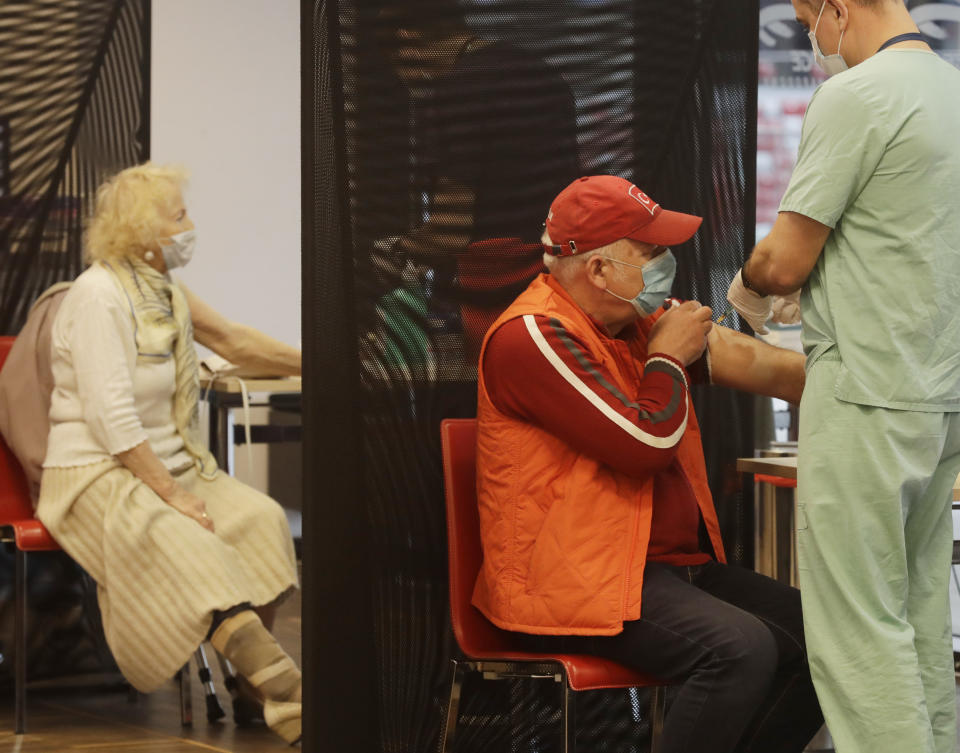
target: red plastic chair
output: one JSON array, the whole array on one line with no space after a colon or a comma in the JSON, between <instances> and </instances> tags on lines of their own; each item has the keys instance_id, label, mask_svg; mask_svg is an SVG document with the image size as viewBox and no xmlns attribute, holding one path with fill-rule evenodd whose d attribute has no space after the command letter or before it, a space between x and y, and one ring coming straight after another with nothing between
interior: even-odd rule
<instances>
[{"instance_id":1,"label":"red plastic chair","mask_svg":"<svg viewBox=\"0 0 960 753\"><path fill-rule=\"evenodd\" d=\"M26 478L22 468L0 435L0 541L13 543L15 547L15 622L14 633L15 655L15 734L25 733L26 709L26 662L27 566L26 553L32 551L53 551L61 549L40 521L35 519ZM2 336L0 340L0 368L1 370L15 338L11 336Z\"/></svg>"},{"instance_id":2,"label":"red plastic chair","mask_svg":"<svg viewBox=\"0 0 960 753\"><path fill-rule=\"evenodd\" d=\"M634 671L607 659L585 655L536 653L518 649L514 635L493 625L470 603L473 589L482 561L476 489L476 419L447 419L440 423L446 498L451 613L453 630L458 644L466 659L452 660L453 675L440 752L450 753L456 729L462 685L467 672L479 672L485 680L512 677L543 678L562 683L561 721L564 753L575 753L575 691L610 688L654 687L651 705L651 752L656 753L663 724L665 694L663 681Z\"/></svg>"}]
</instances>

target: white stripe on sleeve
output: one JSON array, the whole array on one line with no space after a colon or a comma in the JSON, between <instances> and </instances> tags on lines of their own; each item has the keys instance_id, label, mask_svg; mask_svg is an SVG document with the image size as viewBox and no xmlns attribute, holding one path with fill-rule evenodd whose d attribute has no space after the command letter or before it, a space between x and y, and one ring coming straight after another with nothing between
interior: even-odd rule
<instances>
[{"instance_id":1,"label":"white stripe on sleeve","mask_svg":"<svg viewBox=\"0 0 960 753\"><path fill-rule=\"evenodd\" d=\"M666 437L660 437L646 432L617 412L583 382L560 358L546 340L541 332L533 315L524 315L523 319L526 327L536 345L548 361L567 382L601 412L605 416L635 439L655 448L666 449L675 446L682 436L686 428L688 415L685 413L682 423L672 434Z\"/></svg>"}]
</instances>

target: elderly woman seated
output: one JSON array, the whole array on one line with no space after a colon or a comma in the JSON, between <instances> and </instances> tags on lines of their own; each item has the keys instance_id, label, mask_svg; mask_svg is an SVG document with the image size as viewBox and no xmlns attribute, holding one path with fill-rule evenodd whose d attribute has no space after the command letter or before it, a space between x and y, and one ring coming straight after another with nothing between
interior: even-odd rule
<instances>
[{"instance_id":1,"label":"elderly woman seated","mask_svg":"<svg viewBox=\"0 0 960 753\"><path fill-rule=\"evenodd\" d=\"M265 722L288 743L299 739L301 727L301 674L270 633L271 607L298 584L294 548L284 512L275 501L220 471L201 439L198 424L199 379L194 339L239 365L267 367L279 375L300 372L300 352L252 329L227 321L171 279L169 269L187 263L193 253L194 227L183 202L184 171L146 164L122 171L100 187L85 246L90 267L77 278L58 311L51 334L54 384L50 412L51 425L37 514L63 548L96 580L107 640L123 674L139 691L150 692L171 677L206 639L233 664L263 700Z\"/></svg>"}]
</instances>

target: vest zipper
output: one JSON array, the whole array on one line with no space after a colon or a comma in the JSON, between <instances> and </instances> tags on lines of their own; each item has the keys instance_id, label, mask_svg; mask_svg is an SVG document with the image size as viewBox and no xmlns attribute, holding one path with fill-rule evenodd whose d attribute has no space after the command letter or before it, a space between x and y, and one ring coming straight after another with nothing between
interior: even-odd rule
<instances>
[{"instance_id":1,"label":"vest zipper","mask_svg":"<svg viewBox=\"0 0 960 753\"><path fill-rule=\"evenodd\" d=\"M627 610L633 565L636 549L640 518L640 505L639 500L633 515L632 535L628 553L622 598L621 620L626 620ZM637 368L635 359L629 345L625 343L626 359L629 363L630 369L638 384L642 377ZM627 380L627 370L619 347L614 346L613 350L619 367L622 373L622 379ZM631 393L632 400L635 393Z\"/></svg>"},{"instance_id":2,"label":"vest zipper","mask_svg":"<svg viewBox=\"0 0 960 753\"><path fill-rule=\"evenodd\" d=\"M622 597L621 621L625 620L626 617L631 579L633 559L635 555L640 516L640 505L638 501L633 516L632 534L626 564L626 571L624 577L624 585Z\"/></svg>"}]
</instances>

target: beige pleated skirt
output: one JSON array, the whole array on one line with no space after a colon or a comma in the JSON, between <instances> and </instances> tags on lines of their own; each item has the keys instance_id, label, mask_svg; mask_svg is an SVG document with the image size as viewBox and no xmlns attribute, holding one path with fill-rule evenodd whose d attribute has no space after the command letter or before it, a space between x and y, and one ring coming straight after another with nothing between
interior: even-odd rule
<instances>
[{"instance_id":1,"label":"beige pleated skirt","mask_svg":"<svg viewBox=\"0 0 960 753\"><path fill-rule=\"evenodd\" d=\"M274 500L220 471L211 481L200 477L194 468L175 474L178 484L203 499L216 530L213 534L173 508L114 459L93 465L44 469L37 515L61 546L98 583L98 599L107 641L122 673L141 692L151 692L183 666L208 633L214 610L223 610L247 602L257 607L271 602L298 585L293 543L284 511Z\"/></svg>"}]
</instances>

